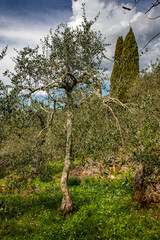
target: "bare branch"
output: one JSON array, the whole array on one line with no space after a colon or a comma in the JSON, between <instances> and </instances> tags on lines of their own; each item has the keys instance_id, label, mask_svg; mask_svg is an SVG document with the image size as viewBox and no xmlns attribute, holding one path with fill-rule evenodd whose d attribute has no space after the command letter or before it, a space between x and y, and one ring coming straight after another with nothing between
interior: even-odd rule
<instances>
[{"instance_id":1,"label":"bare branch","mask_svg":"<svg viewBox=\"0 0 160 240\"><path fill-rule=\"evenodd\" d=\"M114 112L112 108L107 104L107 106L106 106L111 112L113 116L116 121L117 128L119 129L120 134L122 142L122 145L124 145L123 137L122 134L121 127L119 121Z\"/></svg>"},{"instance_id":2,"label":"bare branch","mask_svg":"<svg viewBox=\"0 0 160 240\"><path fill-rule=\"evenodd\" d=\"M127 8L129 7L122 6L123 9L130 11L142 0L137 0L139 1L135 1L135 4L131 7L133 8Z\"/></svg>"},{"instance_id":3,"label":"bare branch","mask_svg":"<svg viewBox=\"0 0 160 240\"><path fill-rule=\"evenodd\" d=\"M153 3L152 4L151 8L150 6L149 9L144 13L146 14L153 8L159 5L160 3L160 1L158 0ZM122 6L123 9L130 11L142 0L139 0L137 1L135 0L135 3L132 7L133 8L125 7L127 6ZM156 19L160 17L160 16L156 16L158 17L150 18L148 19Z\"/></svg>"},{"instance_id":4,"label":"bare branch","mask_svg":"<svg viewBox=\"0 0 160 240\"><path fill-rule=\"evenodd\" d=\"M153 8L159 5L160 4L160 0L156 0L153 4L152 2L152 6L144 13L146 14ZM141 52L147 47L149 43L157 37L160 33L160 32L158 33L154 36L154 37L150 39L147 43L139 52ZM132 8L130 8L123 6L121 7L124 8L126 10L130 11L142 0L137 1L135 0L135 3ZM159 14L159 16L151 18L147 18L153 20L159 18L160 16Z\"/></svg>"},{"instance_id":5,"label":"bare branch","mask_svg":"<svg viewBox=\"0 0 160 240\"><path fill-rule=\"evenodd\" d=\"M37 140L38 139L44 130L48 129L48 127L46 127L42 129L37 136Z\"/></svg>"},{"instance_id":6,"label":"bare branch","mask_svg":"<svg viewBox=\"0 0 160 240\"><path fill-rule=\"evenodd\" d=\"M129 112L132 112L128 106L126 105L128 104L123 104L119 99L110 97L107 97L106 100L103 101L108 102L111 100L113 102L118 104L124 108L127 108Z\"/></svg>"},{"instance_id":7,"label":"bare branch","mask_svg":"<svg viewBox=\"0 0 160 240\"><path fill-rule=\"evenodd\" d=\"M40 107L44 112L49 113L51 112L49 111L43 107L42 106L41 104Z\"/></svg>"},{"instance_id":8,"label":"bare branch","mask_svg":"<svg viewBox=\"0 0 160 240\"><path fill-rule=\"evenodd\" d=\"M67 75L72 77L72 80L73 78L75 82L77 82L76 78L70 73L68 72L66 73L61 77L59 81L50 83L46 85L33 89L30 87L22 86L21 85L20 90L27 90L31 92L27 95L30 95L38 91L42 91L40 90L46 91L50 89L56 88L60 88L65 89L65 83L64 85L63 81Z\"/></svg>"},{"instance_id":9,"label":"bare branch","mask_svg":"<svg viewBox=\"0 0 160 240\"><path fill-rule=\"evenodd\" d=\"M28 88L25 89L30 91L30 94L32 94L38 91L42 90L46 91L45 90L53 88L61 88L61 86L59 82L53 82L49 84L44 86L39 87L34 89Z\"/></svg>"},{"instance_id":10,"label":"bare branch","mask_svg":"<svg viewBox=\"0 0 160 240\"><path fill-rule=\"evenodd\" d=\"M35 111L35 107L34 109L33 107L32 105L33 110L34 110L34 113L30 118L27 124L29 125L32 119L40 109L40 108L36 110Z\"/></svg>"},{"instance_id":11,"label":"bare branch","mask_svg":"<svg viewBox=\"0 0 160 240\"><path fill-rule=\"evenodd\" d=\"M103 97L102 95L98 94L96 90L94 92L97 97L102 100L102 101L105 107L109 109L113 116L116 121L117 128L119 129L120 134L122 141L122 145L124 145L124 143L122 133L121 127L118 119L115 114L113 110L109 105L109 103L110 101L114 103L116 103L123 107L124 108L125 108L130 112L132 112L126 104L124 104L118 99L110 97Z\"/></svg>"},{"instance_id":12,"label":"bare branch","mask_svg":"<svg viewBox=\"0 0 160 240\"><path fill-rule=\"evenodd\" d=\"M141 52L148 46L151 41L155 39L159 34L160 36L160 32L158 33L148 41L146 45L141 49L138 51Z\"/></svg>"},{"instance_id":13,"label":"bare branch","mask_svg":"<svg viewBox=\"0 0 160 240\"><path fill-rule=\"evenodd\" d=\"M158 0L156 1L153 3L152 2L152 6L145 12L145 14L149 12L152 8L158 6L160 3L160 1Z\"/></svg>"},{"instance_id":14,"label":"bare branch","mask_svg":"<svg viewBox=\"0 0 160 240\"><path fill-rule=\"evenodd\" d=\"M134 8L133 7L131 8L127 8L129 7L122 6L123 9L130 11Z\"/></svg>"}]
</instances>

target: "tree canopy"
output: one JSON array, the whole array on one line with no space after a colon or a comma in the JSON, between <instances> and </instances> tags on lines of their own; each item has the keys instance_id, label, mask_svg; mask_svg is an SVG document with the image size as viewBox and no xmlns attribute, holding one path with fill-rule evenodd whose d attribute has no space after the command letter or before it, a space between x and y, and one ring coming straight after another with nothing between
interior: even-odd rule
<instances>
[{"instance_id":1,"label":"tree canopy","mask_svg":"<svg viewBox=\"0 0 160 240\"><path fill-rule=\"evenodd\" d=\"M123 47L123 37L119 36L121 37L118 37L115 50L114 60L114 64L110 80L110 95L112 96L116 96L116 94L118 90L118 81L121 74L122 55Z\"/></svg>"}]
</instances>

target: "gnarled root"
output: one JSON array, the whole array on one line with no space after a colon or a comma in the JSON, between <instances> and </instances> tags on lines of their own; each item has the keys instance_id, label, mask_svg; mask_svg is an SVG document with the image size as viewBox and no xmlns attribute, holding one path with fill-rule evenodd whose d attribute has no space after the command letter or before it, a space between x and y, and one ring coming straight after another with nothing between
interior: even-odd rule
<instances>
[{"instance_id":1,"label":"gnarled root","mask_svg":"<svg viewBox=\"0 0 160 240\"><path fill-rule=\"evenodd\" d=\"M62 200L61 207L61 211L64 217L65 216L66 216L67 213L72 212L74 207L74 203L71 198L70 195L66 194L68 195L64 195Z\"/></svg>"}]
</instances>

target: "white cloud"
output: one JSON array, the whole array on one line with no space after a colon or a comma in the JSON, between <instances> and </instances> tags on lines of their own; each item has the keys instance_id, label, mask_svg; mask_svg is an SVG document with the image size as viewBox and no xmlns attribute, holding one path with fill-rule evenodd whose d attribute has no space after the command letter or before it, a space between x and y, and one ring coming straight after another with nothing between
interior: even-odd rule
<instances>
[{"instance_id":1,"label":"white cloud","mask_svg":"<svg viewBox=\"0 0 160 240\"><path fill-rule=\"evenodd\" d=\"M59 11L49 11L44 14L37 14L29 13L24 16L16 16L15 14L9 15L10 14L0 16L0 52L7 44L8 46L6 56L0 62L0 77L6 84L10 83L9 79L3 76L2 73L7 69L13 71L14 65L13 61L10 59L16 56L16 51L15 53L14 48L19 50L27 46L34 47L38 44L40 44L40 39L43 39L49 32L52 27L53 31L61 22L65 22L71 15L71 11L64 10L63 13Z\"/></svg>"},{"instance_id":2,"label":"white cloud","mask_svg":"<svg viewBox=\"0 0 160 240\"><path fill-rule=\"evenodd\" d=\"M85 6L86 12L88 19L93 19L100 10L100 17L95 25L95 29L101 31L106 38L107 43L111 43L111 46L107 48L107 54L110 59L114 54L115 46L118 36L123 36L124 39L131 25L133 29L140 50L154 35L160 31L159 24L159 19L153 20L148 19L148 17L158 16L158 8L154 8L147 14L140 12L135 8L131 11L127 11L122 8L123 3L118 5L117 1L95 0L80 0L76 1L72 0L73 17L72 15L69 25L74 26L81 23L82 19L82 3L85 2ZM158 51L157 43L159 47L159 39L156 38L149 46L149 50L147 54L144 54L142 58L140 58L140 63L141 69L145 67L145 64L149 64L150 60L155 60L158 55ZM111 71L112 67L112 63L107 62L106 65ZM130 7L133 5L127 4L124 6Z\"/></svg>"},{"instance_id":3,"label":"white cloud","mask_svg":"<svg viewBox=\"0 0 160 240\"><path fill-rule=\"evenodd\" d=\"M154 17L158 15L160 8L154 8L146 15L135 8L131 11L127 11L122 8L122 3L121 5L117 3L119 1L107 0L72 0L72 18L70 11L49 11L44 14L38 14L28 13L24 16L8 15L0 15L0 49L1 49L8 44L7 54L0 63L0 79L4 79L1 74L7 69L13 70L13 63L10 58L16 55L13 48L20 49L29 45L33 47L40 43L39 39L43 38L44 36L48 34L50 28L55 29L59 23L64 22L71 17L69 23L70 26L75 26L81 23L82 19L82 3L85 2L87 17L90 19L94 19L98 12L100 12L100 16L94 28L101 31L106 38L106 42L112 45L107 47L107 55L110 59L114 54L115 45L119 35L125 37L131 25L132 27L140 50L154 35L160 31L159 23L159 19L153 20L148 19L148 17ZM159 56L160 38L156 38L149 46L149 51L140 58L141 69L151 60L155 60ZM105 65L111 72L113 64L110 62L106 62ZM5 78L5 81L8 85L9 80ZM130 3L124 6L131 7Z\"/></svg>"}]
</instances>

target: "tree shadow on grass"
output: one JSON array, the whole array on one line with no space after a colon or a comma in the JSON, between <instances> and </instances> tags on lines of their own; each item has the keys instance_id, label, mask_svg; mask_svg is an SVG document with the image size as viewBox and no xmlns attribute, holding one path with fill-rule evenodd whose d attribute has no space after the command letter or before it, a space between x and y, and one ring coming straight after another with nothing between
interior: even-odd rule
<instances>
[{"instance_id":1,"label":"tree shadow on grass","mask_svg":"<svg viewBox=\"0 0 160 240\"><path fill-rule=\"evenodd\" d=\"M59 189L56 193L45 191L37 194L33 194L26 197L22 197L19 195L3 195L0 197L1 213L1 218L2 220L7 218L8 219L18 216L21 216L27 212L33 211L35 209L33 208L38 208L40 210L41 208L45 209L44 208L52 210L54 209L55 210L59 207L62 199L62 195Z\"/></svg>"}]
</instances>

